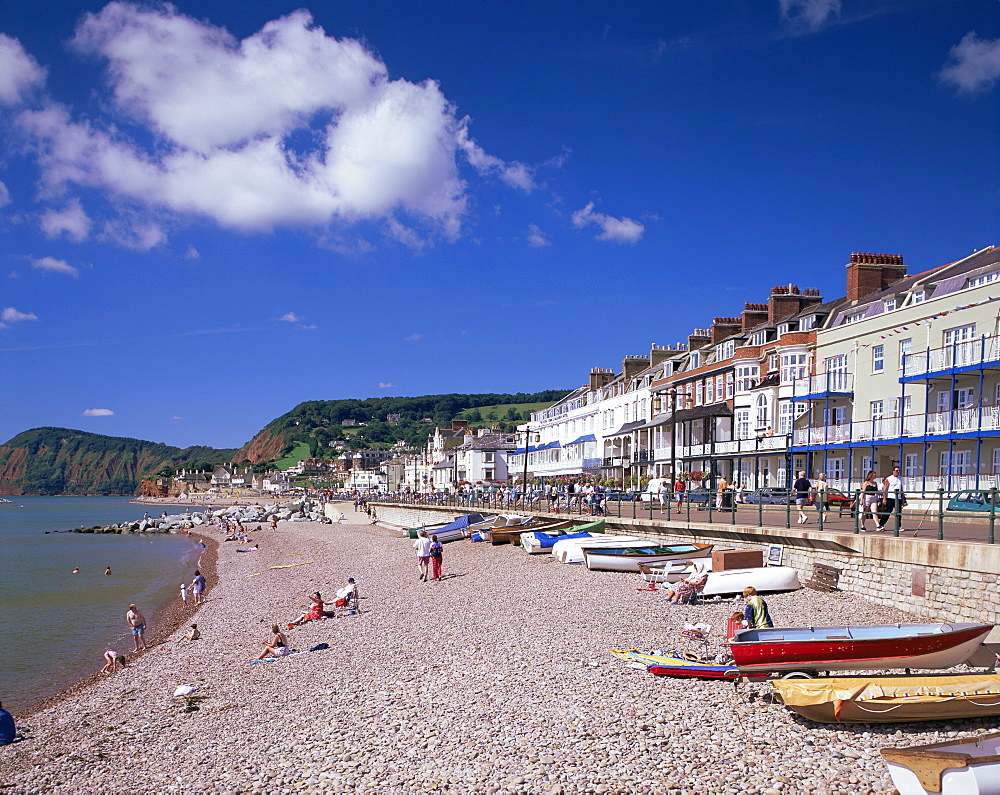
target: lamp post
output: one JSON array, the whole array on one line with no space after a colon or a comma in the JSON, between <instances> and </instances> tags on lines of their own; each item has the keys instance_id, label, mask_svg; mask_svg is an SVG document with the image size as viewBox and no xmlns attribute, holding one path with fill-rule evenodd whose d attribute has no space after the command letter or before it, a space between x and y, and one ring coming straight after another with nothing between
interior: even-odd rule
<instances>
[{"instance_id":1,"label":"lamp post","mask_svg":"<svg viewBox=\"0 0 1000 795\"><path fill-rule=\"evenodd\" d=\"M526 505L528 469L528 451L530 440L531 430L529 424L525 429L524 462L522 484L523 491L522 506Z\"/></svg>"},{"instance_id":2,"label":"lamp post","mask_svg":"<svg viewBox=\"0 0 1000 795\"><path fill-rule=\"evenodd\" d=\"M673 490L673 484L677 482L676 463L676 410L677 392L676 388L671 388L669 392L671 399L671 480L672 478L671 490Z\"/></svg>"}]
</instances>

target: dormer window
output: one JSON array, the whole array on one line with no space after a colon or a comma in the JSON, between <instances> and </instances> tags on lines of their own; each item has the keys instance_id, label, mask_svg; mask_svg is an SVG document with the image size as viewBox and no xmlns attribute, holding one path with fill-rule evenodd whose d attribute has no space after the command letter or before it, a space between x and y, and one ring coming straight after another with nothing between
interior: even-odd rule
<instances>
[{"instance_id":1,"label":"dormer window","mask_svg":"<svg viewBox=\"0 0 1000 795\"><path fill-rule=\"evenodd\" d=\"M966 287L971 287L980 286L997 280L1000 276L1000 271L994 271L994 272L978 275L980 276L970 277L967 282Z\"/></svg>"},{"instance_id":2,"label":"dormer window","mask_svg":"<svg viewBox=\"0 0 1000 795\"><path fill-rule=\"evenodd\" d=\"M855 323L863 319L865 315L864 311L845 316L842 322L843 325Z\"/></svg>"},{"instance_id":3,"label":"dormer window","mask_svg":"<svg viewBox=\"0 0 1000 795\"><path fill-rule=\"evenodd\" d=\"M889 299L885 301L884 306L884 312L890 312L896 310L896 300L894 297L893 299Z\"/></svg>"},{"instance_id":4,"label":"dormer window","mask_svg":"<svg viewBox=\"0 0 1000 795\"><path fill-rule=\"evenodd\" d=\"M751 344L757 346L766 344L767 340L767 334L766 330L762 330L754 333L751 338Z\"/></svg>"},{"instance_id":5,"label":"dormer window","mask_svg":"<svg viewBox=\"0 0 1000 795\"><path fill-rule=\"evenodd\" d=\"M926 294L924 290L920 290L912 293L912 297L911 304L918 304L924 302Z\"/></svg>"},{"instance_id":6,"label":"dormer window","mask_svg":"<svg viewBox=\"0 0 1000 795\"><path fill-rule=\"evenodd\" d=\"M810 330L814 328L816 324L816 316L814 315L801 318L799 322L799 330L804 331Z\"/></svg>"},{"instance_id":7,"label":"dormer window","mask_svg":"<svg viewBox=\"0 0 1000 795\"><path fill-rule=\"evenodd\" d=\"M700 352L692 352L690 355L690 369L697 369L700 365Z\"/></svg>"},{"instance_id":8,"label":"dormer window","mask_svg":"<svg viewBox=\"0 0 1000 795\"><path fill-rule=\"evenodd\" d=\"M715 352L717 361L722 361L732 357L735 352L735 340L729 340L716 346Z\"/></svg>"}]
</instances>

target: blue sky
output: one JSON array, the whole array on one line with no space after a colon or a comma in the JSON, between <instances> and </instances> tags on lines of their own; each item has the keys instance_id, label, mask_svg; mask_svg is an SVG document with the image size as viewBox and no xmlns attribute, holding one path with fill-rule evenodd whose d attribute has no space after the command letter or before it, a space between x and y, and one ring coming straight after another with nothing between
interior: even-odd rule
<instances>
[{"instance_id":1,"label":"blue sky","mask_svg":"<svg viewBox=\"0 0 1000 795\"><path fill-rule=\"evenodd\" d=\"M679 340L789 281L838 297L851 250L900 253L914 273L1000 242L997 81L1000 77L1000 5L994 0L676 0L657 2L419 2L219 2L164 5L88 2L0 3L0 441L34 426L55 425L176 444L241 445L267 422L303 400L455 392L513 392L578 386L592 367L618 367L622 357Z\"/></svg>"}]
</instances>

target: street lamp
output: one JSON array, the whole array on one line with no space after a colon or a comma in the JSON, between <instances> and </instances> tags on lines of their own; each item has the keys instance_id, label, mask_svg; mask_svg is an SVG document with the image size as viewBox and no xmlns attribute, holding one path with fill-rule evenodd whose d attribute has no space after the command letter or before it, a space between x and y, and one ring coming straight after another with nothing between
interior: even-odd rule
<instances>
[{"instance_id":1,"label":"street lamp","mask_svg":"<svg viewBox=\"0 0 1000 795\"><path fill-rule=\"evenodd\" d=\"M531 430L529 425L525 429L524 464L523 470L522 489L523 487L525 498L527 494L528 462L528 452ZM536 441L539 439L536 436Z\"/></svg>"},{"instance_id":2,"label":"street lamp","mask_svg":"<svg viewBox=\"0 0 1000 795\"><path fill-rule=\"evenodd\" d=\"M676 430L677 426L676 419L676 412L677 392L676 388L671 388L669 392L671 399L671 476L673 483L677 483L676 462Z\"/></svg>"}]
</instances>

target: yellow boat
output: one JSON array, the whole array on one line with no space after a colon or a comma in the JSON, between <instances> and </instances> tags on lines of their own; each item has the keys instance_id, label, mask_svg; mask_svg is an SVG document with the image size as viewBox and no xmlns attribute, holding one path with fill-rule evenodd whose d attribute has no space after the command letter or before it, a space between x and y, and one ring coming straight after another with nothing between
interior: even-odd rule
<instances>
[{"instance_id":1,"label":"yellow boat","mask_svg":"<svg viewBox=\"0 0 1000 795\"><path fill-rule=\"evenodd\" d=\"M1000 715L1000 674L940 674L936 675L833 677L773 680L772 685L784 703L803 718L822 723L887 723L949 720Z\"/></svg>"}]
</instances>

